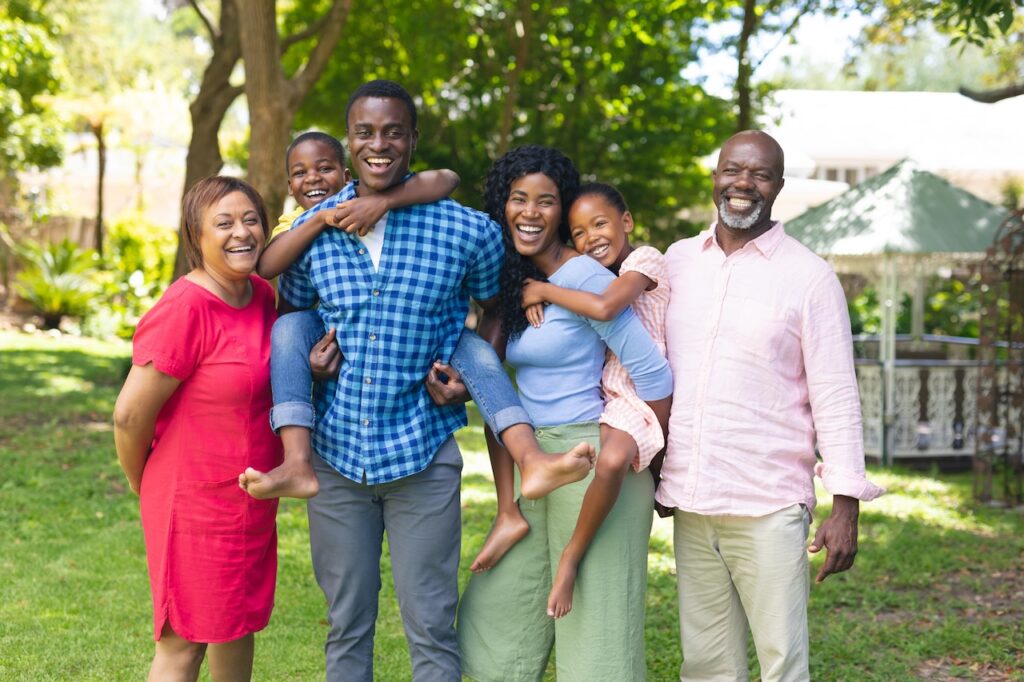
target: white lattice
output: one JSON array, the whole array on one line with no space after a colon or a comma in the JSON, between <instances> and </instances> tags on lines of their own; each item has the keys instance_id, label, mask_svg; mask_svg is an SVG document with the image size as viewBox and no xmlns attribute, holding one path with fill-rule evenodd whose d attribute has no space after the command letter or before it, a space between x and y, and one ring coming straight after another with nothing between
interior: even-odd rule
<instances>
[{"instance_id":1,"label":"white lattice","mask_svg":"<svg viewBox=\"0 0 1024 682\"><path fill-rule=\"evenodd\" d=\"M881 458L883 438L883 418L882 403L883 399L881 366L862 365L857 367L857 374L862 414L863 434L865 454Z\"/></svg>"},{"instance_id":2,"label":"white lattice","mask_svg":"<svg viewBox=\"0 0 1024 682\"><path fill-rule=\"evenodd\" d=\"M896 451L907 450L916 451L918 417L920 413L920 393L921 385L919 367L896 367L895 372L895 383L894 400L895 404L894 443Z\"/></svg>"},{"instance_id":3,"label":"white lattice","mask_svg":"<svg viewBox=\"0 0 1024 682\"><path fill-rule=\"evenodd\" d=\"M927 386L928 390L927 419L930 429L930 449L941 451L951 450L954 430L953 425L956 413L956 408L954 396L956 387L956 368L932 366L928 370Z\"/></svg>"},{"instance_id":4,"label":"white lattice","mask_svg":"<svg viewBox=\"0 0 1024 682\"><path fill-rule=\"evenodd\" d=\"M963 381L963 398L962 411L965 433L965 440L964 449L968 454L974 451L976 421L977 413L978 369L973 367L964 368Z\"/></svg>"}]
</instances>

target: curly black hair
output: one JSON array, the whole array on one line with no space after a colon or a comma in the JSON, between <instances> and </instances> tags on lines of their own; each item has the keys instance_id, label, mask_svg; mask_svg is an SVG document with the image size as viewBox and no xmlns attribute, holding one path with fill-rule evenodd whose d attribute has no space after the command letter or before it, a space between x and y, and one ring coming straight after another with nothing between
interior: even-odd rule
<instances>
[{"instance_id":1,"label":"curly black hair","mask_svg":"<svg viewBox=\"0 0 1024 682\"><path fill-rule=\"evenodd\" d=\"M502 327L510 340L519 336L529 325L521 305L522 283L524 278L546 281L544 274L528 259L523 257L516 251L506 219L505 208L514 181L526 175L542 173L550 178L559 189L562 212L558 234L564 243L569 240L568 211L580 183L579 174L572 161L557 149L535 145L526 145L511 150L495 161L487 176L484 193L484 209L502 228L505 258L502 270L499 309Z\"/></svg>"}]
</instances>

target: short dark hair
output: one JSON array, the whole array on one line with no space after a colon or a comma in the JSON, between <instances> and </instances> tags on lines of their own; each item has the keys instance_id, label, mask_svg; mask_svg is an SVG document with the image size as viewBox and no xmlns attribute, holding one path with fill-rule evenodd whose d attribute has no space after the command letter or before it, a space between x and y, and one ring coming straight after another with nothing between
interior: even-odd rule
<instances>
[{"instance_id":1,"label":"short dark hair","mask_svg":"<svg viewBox=\"0 0 1024 682\"><path fill-rule=\"evenodd\" d=\"M501 226L505 252L499 296L499 310L503 329L510 339L515 339L527 328L528 322L521 305L522 281L527 277L542 281L547 279L529 259L524 258L515 250L505 212L505 206L509 198L513 182L524 176L540 172L551 179L558 189L561 206L561 217L559 225L559 238L564 242L569 241L568 210L579 185L579 173L570 159L557 149L535 145L526 145L511 150L494 162L487 176L484 193L485 211Z\"/></svg>"},{"instance_id":2,"label":"short dark hair","mask_svg":"<svg viewBox=\"0 0 1024 682\"><path fill-rule=\"evenodd\" d=\"M583 184L579 187L571 203L574 203L581 198L595 195L604 198L607 202L621 213L625 214L629 209L623 196L619 190L610 184L598 182L591 182Z\"/></svg>"},{"instance_id":3,"label":"short dark hair","mask_svg":"<svg viewBox=\"0 0 1024 682\"><path fill-rule=\"evenodd\" d=\"M346 129L350 112L356 101L365 98L391 98L399 100L404 103L408 110L410 116L412 128L416 129L418 120L416 106L409 92L402 86L394 81L379 79L362 84L353 92L348 101L345 112Z\"/></svg>"},{"instance_id":4,"label":"short dark hair","mask_svg":"<svg viewBox=\"0 0 1024 682\"><path fill-rule=\"evenodd\" d=\"M188 261L191 268L199 267L203 264L200 245L200 236L204 214L211 206L233 192L241 192L252 202L260 220L265 237L269 236L270 229L265 202L256 189L242 179L226 176L211 176L198 181L187 191L182 200L181 217L181 236Z\"/></svg>"},{"instance_id":5,"label":"short dark hair","mask_svg":"<svg viewBox=\"0 0 1024 682\"><path fill-rule=\"evenodd\" d=\"M335 153L339 165L345 167L345 154L344 149L340 141L332 135L319 131L307 131L297 136L290 144L287 148L285 157L286 175L289 171L288 164L288 160L293 149L304 142L309 141L313 141L321 143L329 147Z\"/></svg>"}]
</instances>

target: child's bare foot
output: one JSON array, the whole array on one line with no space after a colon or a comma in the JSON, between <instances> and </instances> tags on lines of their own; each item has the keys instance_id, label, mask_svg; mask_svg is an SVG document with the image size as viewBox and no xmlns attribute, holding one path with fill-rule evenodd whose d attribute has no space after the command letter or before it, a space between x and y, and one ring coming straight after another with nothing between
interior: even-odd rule
<instances>
[{"instance_id":1,"label":"child's bare foot","mask_svg":"<svg viewBox=\"0 0 1024 682\"><path fill-rule=\"evenodd\" d=\"M569 613L572 607L573 592L577 574L578 563L562 556L552 586L547 606L547 615L556 619L562 618Z\"/></svg>"},{"instance_id":2,"label":"child's bare foot","mask_svg":"<svg viewBox=\"0 0 1024 682\"><path fill-rule=\"evenodd\" d=\"M583 441L565 453L559 454L536 453L524 458L520 466L521 476L521 495L527 499L539 499L557 488L583 479L593 467L597 455L592 444Z\"/></svg>"},{"instance_id":3,"label":"child's bare foot","mask_svg":"<svg viewBox=\"0 0 1024 682\"><path fill-rule=\"evenodd\" d=\"M309 461L303 459L287 460L266 474L249 467L239 477L239 486L257 500L280 497L311 498L319 492L319 483Z\"/></svg>"},{"instance_id":4,"label":"child's bare foot","mask_svg":"<svg viewBox=\"0 0 1024 682\"><path fill-rule=\"evenodd\" d=\"M529 525L525 518L519 513L499 513L483 547L471 565L470 570L475 573L483 572L494 567L507 552L529 532Z\"/></svg>"}]
</instances>

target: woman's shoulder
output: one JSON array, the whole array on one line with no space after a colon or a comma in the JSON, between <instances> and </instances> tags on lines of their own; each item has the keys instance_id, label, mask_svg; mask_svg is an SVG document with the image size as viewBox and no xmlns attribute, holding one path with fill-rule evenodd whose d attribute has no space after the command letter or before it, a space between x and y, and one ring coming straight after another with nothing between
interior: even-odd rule
<instances>
[{"instance_id":1,"label":"woman's shoulder","mask_svg":"<svg viewBox=\"0 0 1024 682\"><path fill-rule=\"evenodd\" d=\"M596 260L586 255L578 255L568 260L549 278L552 283L565 288L593 291L602 291L614 279L615 275Z\"/></svg>"}]
</instances>

